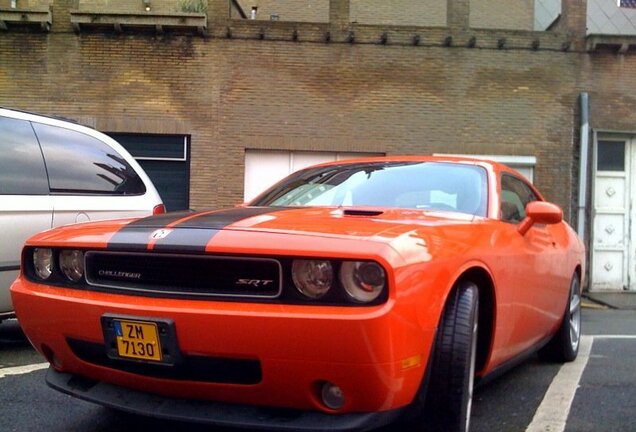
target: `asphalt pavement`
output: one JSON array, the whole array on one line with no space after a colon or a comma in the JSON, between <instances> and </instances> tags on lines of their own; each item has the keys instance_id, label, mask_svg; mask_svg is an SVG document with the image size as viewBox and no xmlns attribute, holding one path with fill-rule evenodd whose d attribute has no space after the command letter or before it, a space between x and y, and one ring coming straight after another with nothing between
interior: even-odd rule
<instances>
[{"instance_id":1,"label":"asphalt pavement","mask_svg":"<svg viewBox=\"0 0 636 432\"><path fill-rule=\"evenodd\" d=\"M31 347L14 319L0 324L0 431L45 431L49 432L86 431L96 432L153 430L157 432L187 429L192 432L205 431L227 432L230 430L183 423L162 421L118 412L75 399L50 389L44 382L43 359ZM636 432L636 351L636 310L593 309L588 307L583 310L583 331L590 346L589 355L578 359L583 372L572 384L575 392L565 414L563 427L541 426L545 432ZM557 377L562 377L564 369L573 366L542 362L534 356L503 376L476 390L474 400L471 432L524 432L533 430L532 425L543 425L536 418L551 402L549 394L562 394ZM400 431L399 426L386 427L382 432Z\"/></svg>"}]
</instances>

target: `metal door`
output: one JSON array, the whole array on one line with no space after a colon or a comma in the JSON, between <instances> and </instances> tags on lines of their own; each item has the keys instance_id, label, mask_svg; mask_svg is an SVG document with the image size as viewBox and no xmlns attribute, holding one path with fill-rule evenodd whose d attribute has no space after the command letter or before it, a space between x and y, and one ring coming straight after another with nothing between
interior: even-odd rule
<instances>
[{"instance_id":1,"label":"metal door","mask_svg":"<svg viewBox=\"0 0 636 432\"><path fill-rule=\"evenodd\" d=\"M633 221L636 221L636 136L632 136L629 140L626 140L626 146L629 150L630 179L630 189L629 212L627 216L627 223L629 235L627 264L627 279L626 288L631 291L636 291L636 223Z\"/></svg>"}]
</instances>

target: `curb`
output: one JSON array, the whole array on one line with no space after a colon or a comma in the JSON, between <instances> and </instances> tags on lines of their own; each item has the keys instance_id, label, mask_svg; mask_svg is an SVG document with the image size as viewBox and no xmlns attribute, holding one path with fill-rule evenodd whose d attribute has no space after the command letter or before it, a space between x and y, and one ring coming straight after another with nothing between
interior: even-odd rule
<instances>
[{"instance_id":1,"label":"curb","mask_svg":"<svg viewBox=\"0 0 636 432\"><path fill-rule=\"evenodd\" d=\"M581 307L588 309L620 309L609 304L597 299L592 298L586 295L582 295L582 302Z\"/></svg>"}]
</instances>

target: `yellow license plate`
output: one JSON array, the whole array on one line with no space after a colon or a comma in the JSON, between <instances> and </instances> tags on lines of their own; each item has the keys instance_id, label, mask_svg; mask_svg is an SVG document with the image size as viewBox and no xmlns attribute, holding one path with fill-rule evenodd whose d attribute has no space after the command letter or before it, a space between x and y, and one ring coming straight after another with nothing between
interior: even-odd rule
<instances>
[{"instance_id":1,"label":"yellow license plate","mask_svg":"<svg viewBox=\"0 0 636 432\"><path fill-rule=\"evenodd\" d=\"M162 352L157 323L152 322L148 322L118 319L114 319L113 324L115 332L117 345L117 352L120 357L161 362L162 358Z\"/></svg>"}]
</instances>

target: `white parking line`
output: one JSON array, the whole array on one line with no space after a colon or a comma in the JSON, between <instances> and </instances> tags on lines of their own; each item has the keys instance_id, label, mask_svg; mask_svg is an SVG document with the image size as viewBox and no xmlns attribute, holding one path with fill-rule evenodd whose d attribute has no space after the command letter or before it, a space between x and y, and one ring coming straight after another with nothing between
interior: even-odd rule
<instances>
[{"instance_id":1,"label":"white parking line","mask_svg":"<svg viewBox=\"0 0 636 432\"><path fill-rule=\"evenodd\" d=\"M636 339L636 335L593 335L594 339Z\"/></svg>"},{"instance_id":2,"label":"white parking line","mask_svg":"<svg viewBox=\"0 0 636 432\"><path fill-rule=\"evenodd\" d=\"M564 364L556 375L547 391L530 424L527 428L525 432L563 432L565 429L572 402L579 384L581 377L589 358L594 338L593 336L582 336L581 338L578 356L574 362Z\"/></svg>"},{"instance_id":3,"label":"white parking line","mask_svg":"<svg viewBox=\"0 0 636 432\"><path fill-rule=\"evenodd\" d=\"M9 375L17 375L29 373L34 371L43 369L48 367L50 363L46 362L44 363L33 364L27 365L14 367L4 368L0 368L0 378L3 378Z\"/></svg>"}]
</instances>

